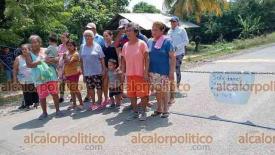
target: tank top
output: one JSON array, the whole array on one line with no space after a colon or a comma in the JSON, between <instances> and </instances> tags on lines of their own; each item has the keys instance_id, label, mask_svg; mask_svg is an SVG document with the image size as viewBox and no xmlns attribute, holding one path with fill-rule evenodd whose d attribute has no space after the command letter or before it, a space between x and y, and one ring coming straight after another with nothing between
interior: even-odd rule
<instances>
[{"instance_id":1,"label":"tank top","mask_svg":"<svg viewBox=\"0 0 275 155\"><path fill-rule=\"evenodd\" d=\"M31 68L28 68L26 62L26 60L21 56L19 56L19 70L17 76L18 80L20 84L31 84L33 83L32 76Z\"/></svg>"}]
</instances>

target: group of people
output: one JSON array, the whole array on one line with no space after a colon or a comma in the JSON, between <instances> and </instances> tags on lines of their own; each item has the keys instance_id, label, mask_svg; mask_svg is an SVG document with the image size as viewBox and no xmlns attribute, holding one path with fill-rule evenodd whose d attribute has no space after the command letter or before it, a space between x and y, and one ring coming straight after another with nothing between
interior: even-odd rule
<instances>
[{"instance_id":1,"label":"group of people","mask_svg":"<svg viewBox=\"0 0 275 155\"><path fill-rule=\"evenodd\" d=\"M174 16L170 19L171 24L171 28L166 35L166 27L164 23L157 21L153 23L151 33L152 37L149 39L141 33L138 25L125 19L119 21L119 31L115 39L112 31L108 30L103 31L103 37L97 33L95 23L88 23L83 34L82 43L78 51L76 43L70 39L69 33L64 33L60 36L61 44L57 46L58 40L57 35L51 34L48 41L49 45L46 49L42 48L42 39L37 35L32 35L29 39L30 43L21 45L22 54L16 57L13 67L13 82L19 82L22 86L26 109L32 105L37 106L39 101L43 112L38 119L44 119L48 117L46 99L51 94L56 110L56 116L61 118L65 114L59 110L59 104L64 101L64 95L65 85L69 88L72 103L67 110L77 109L82 110L85 102L91 102L89 109L93 110L105 108L109 104L110 109L120 107L123 98L128 97L132 103L128 108L132 110L127 120L132 120L138 118L142 121L147 119L146 108L150 105L149 100L149 96L155 94L157 101L157 108L152 114L153 117L159 116L163 118L169 117L169 104L175 103L175 91L181 80L181 73L180 69L185 52L185 48L189 41L186 31L179 27L179 18ZM86 85L87 91L87 96L83 99L79 88L79 80L81 75L83 75L83 80ZM174 78L175 71L177 76L175 85ZM140 97L141 103L137 102ZM77 99L79 103L77 106Z\"/></svg>"}]
</instances>

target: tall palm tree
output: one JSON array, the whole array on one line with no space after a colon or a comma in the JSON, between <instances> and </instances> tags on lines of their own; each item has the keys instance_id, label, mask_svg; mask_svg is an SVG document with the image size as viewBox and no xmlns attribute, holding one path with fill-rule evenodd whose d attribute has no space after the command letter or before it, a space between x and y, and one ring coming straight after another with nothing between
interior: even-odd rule
<instances>
[{"instance_id":1,"label":"tall palm tree","mask_svg":"<svg viewBox=\"0 0 275 155\"><path fill-rule=\"evenodd\" d=\"M227 9L228 7L228 0L164 0L164 9L168 10L171 13L176 15L180 17L186 17L187 15L194 14L198 22L200 21L200 17L205 13L213 13L219 16L223 14L222 13L223 9Z\"/></svg>"}]
</instances>

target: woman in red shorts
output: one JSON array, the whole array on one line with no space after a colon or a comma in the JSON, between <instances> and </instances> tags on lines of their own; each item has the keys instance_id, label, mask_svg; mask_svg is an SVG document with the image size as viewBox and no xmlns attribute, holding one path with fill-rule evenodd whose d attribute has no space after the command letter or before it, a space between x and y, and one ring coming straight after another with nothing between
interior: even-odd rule
<instances>
[{"instance_id":1,"label":"woman in red shorts","mask_svg":"<svg viewBox=\"0 0 275 155\"><path fill-rule=\"evenodd\" d=\"M68 109L69 110L74 109L78 108L76 109L82 110L83 108L83 103L82 99L81 94L78 88L78 85L80 73L79 65L80 67L80 58L78 53L76 50L76 44L74 41L70 40L67 42L68 54L64 54L64 63L65 61L64 73L66 81L66 83L70 91L71 96L73 104L74 105L69 106ZM80 104L78 107L76 103L76 98L77 98Z\"/></svg>"}]
</instances>

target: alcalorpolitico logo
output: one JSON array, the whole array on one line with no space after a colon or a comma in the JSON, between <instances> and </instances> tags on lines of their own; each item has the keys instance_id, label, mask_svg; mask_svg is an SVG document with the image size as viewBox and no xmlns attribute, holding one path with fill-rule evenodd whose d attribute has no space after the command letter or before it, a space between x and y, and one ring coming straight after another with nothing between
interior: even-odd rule
<instances>
[{"instance_id":1,"label":"alcalorpolitico logo","mask_svg":"<svg viewBox=\"0 0 275 155\"><path fill-rule=\"evenodd\" d=\"M33 133L28 134L30 135L25 135L24 138L24 143L27 144L34 144L43 145L54 144L66 146L64 145L68 144L103 144L107 141L106 140L105 136L99 135L95 135L91 133L79 133L71 135L55 135L45 132L37 132Z\"/></svg>"},{"instance_id":2,"label":"alcalorpolitico logo","mask_svg":"<svg viewBox=\"0 0 275 155\"><path fill-rule=\"evenodd\" d=\"M131 136L131 143L136 144L167 144L171 146L175 144L209 144L213 143L213 137L209 135L203 135L199 133L185 133L181 135L160 135L156 133L152 134L143 134L139 133L136 135Z\"/></svg>"}]
</instances>

